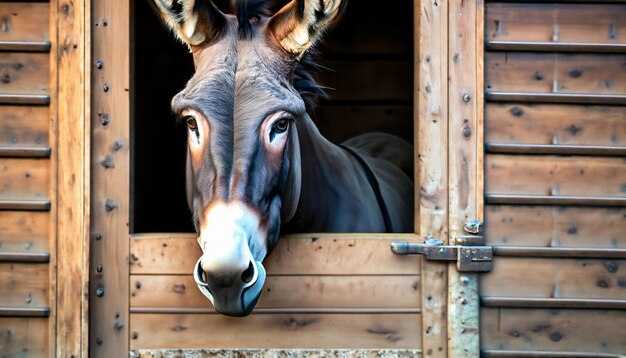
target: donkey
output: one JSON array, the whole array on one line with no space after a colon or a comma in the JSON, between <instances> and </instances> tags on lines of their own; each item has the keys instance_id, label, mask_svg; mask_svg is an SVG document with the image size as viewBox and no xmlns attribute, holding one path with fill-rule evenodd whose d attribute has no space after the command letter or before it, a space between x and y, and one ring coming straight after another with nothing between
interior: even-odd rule
<instances>
[{"instance_id":1,"label":"donkey","mask_svg":"<svg viewBox=\"0 0 626 358\"><path fill-rule=\"evenodd\" d=\"M412 165L411 145L396 137L380 133L360 136L338 145L332 144L322 136L307 112L307 101L320 91L306 70L310 51L322 34L343 10L346 0L292 0L272 16L265 13L259 1L240 1L235 15L224 14L209 0L153 0L165 23L190 48L195 66L195 73L184 89L172 99L172 109L188 126L187 183L187 199L192 211L202 255L196 264L194 277L200 289L220 313L233 316L244 316L250 314L260 295L266 274L262 262L268 253L277 243L280 231L333 232L412 232L413 189L411 180L403 171Z\"/></svg>"}]
</instances>

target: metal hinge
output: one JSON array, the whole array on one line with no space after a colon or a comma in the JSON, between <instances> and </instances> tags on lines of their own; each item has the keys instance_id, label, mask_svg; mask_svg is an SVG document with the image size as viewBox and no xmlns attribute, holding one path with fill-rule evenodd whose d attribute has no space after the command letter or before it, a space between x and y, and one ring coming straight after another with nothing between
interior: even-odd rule
<instances>
[{"instance_id":1,"label":"metal hinge","mask_svg":"<svg viewBox=\"0 0 626 358\"><path fill-rule=\"evenodd\" d=\"M403 242L391 242L391 249L394 254L401 255L415 254L424 255L427 260L456 261L458 271L467 272L488 272L492 270L493 264L493 250L491 246L484 246L484 237L471 235L461 235L455 238L455 242L462 245L446 245L441 241L428 236L423 244ZM474 232L468 229L466 224L465 230L470 233ZM475 233L479 233L480 228Z\"/></svg>"}]
</instances>

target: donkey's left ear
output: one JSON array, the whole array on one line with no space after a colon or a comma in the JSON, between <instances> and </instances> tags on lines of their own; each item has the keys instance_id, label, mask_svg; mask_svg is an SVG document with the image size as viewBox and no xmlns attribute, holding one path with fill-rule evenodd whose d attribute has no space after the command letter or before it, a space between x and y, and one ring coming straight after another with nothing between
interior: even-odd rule
<instances>
[{"instance_id":1,"label":"donkey's left ear","mask_svg":"<svg viewBox=\"0 0 626 358\"><path fill-rule=\"evenodd\" d=\"M191 46L199 45L210 40L218 35L224 27L226 22L225 15L213 4L211 0L152 0L151 2L156 5L158 11L165 22L176 34L181 40Z\"/></svg>"},{"instance_id":2,"label":"donkey's left ear","mask_svg":"<svg viewBox=\"0 0 626 358\"><path fill-rule=\"evenodd\" d=\"M341 13L348 0L292 0L277 13L273 17L270 22L269 27L270 31L280 43L285 50L300 59L307 50L315 44L323 33Z\"/></svg>"}]
</instances>

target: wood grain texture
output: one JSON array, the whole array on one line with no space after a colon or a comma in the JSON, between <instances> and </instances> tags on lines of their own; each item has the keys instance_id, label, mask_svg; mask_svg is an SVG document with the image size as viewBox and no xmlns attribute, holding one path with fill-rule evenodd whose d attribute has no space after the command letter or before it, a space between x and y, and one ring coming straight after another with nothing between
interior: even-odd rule
<instances>
[{"instance_id":1,"label":"wood grain texture","mask_svg":"<svg viewBox=\"0 0 626 358\"><path fill-rule=\"evenodd\" d=\"M486 177L487 193L498 194L557 195L572 196L613 196L622 197L626 196L626 162L620 158L579 157L539 156L521 155L511 156L507 155L494 154L486 156L486 165L488 173Z\"/></svg>"},{"instance_id":2,"label":"wood grain texture","mask_svg":"<svg viewBox=\"0 0 626 358\"><path fill-rule=\"evenodd\" d=\"M486 7L486 33L485 37L489 40L516 41L552 42L593 43L626 43L626 10L623 5L573 4L527 4L521 3L489 3Z\"/></svg>"},{"instance_id":3,"label":"wood grain texture","mask_svg":"<svg viewBox=\"0 0 626 358\"><path fill-rule=\"evenodd\" d=\"M620 354L626 351L626 332L618 327L626 327L626 312L620 310L529 309L510 309L482 308L481 313L482 349L581 352L616 353Z\"/></svg>"},{"instance_id":4,"label":"wood grain texture","mask_svg":"<svg viewBox=\"0 0 626 358\"><path fill-rule=\"evenodd\" d=\"M55 244L50 242L49 228L50 224L50 213L44 212L7 211L0 211L0 252L49 252L50 248Z\"/></svg>"},{"instance_id":5,"label":"wood grain texture","mask_svg":"<svg viewBox=\"0 0 626 358\"><path fill-rule=\"evenodd\" d=\"M49 307L49 276L47 273L50 267L45 264L12 264L4 263L0 265L0 287L2 287L2 295L0 295L0 306L11 307L22 307L26 308L45 307Z\"/></svg>"},{"instance_id":6,"label":"wood grain texture","mask_svg":"<svg viewBox=\"0 0 626 358\"><path fill-rule=\"evenodd\" d=\"M47 53L28 53L6 52L0 52L0 92L10 94L30 94L45 95L49 94L50 77L49 56Z\"/></svg>"},{"instance_id":7,"label":"wood grain texture","mask_svg":"<svg viewBox=\"0 0 626 358\"><path fill-rule=\"evenodd\" d=\"M626 75L623 69L626 63L626 55L564 54L534 53L492 52L487 54L485 61L486 70L485 85L489 91L500 92L529 92L552 93L605 94L623 94L626 90Z\"/></svg>"},{"instance_id":8,"label":"wood grain texture","mask_svg":"<svg viewBox=\"0 0 626 358\"><path fill-rule=\"evenodd\" d=\"M11 357L31 356L38 357L47 357L54 356L54 352L51 348L48 336L48 320L43 318L0 318L0 351L4 356Z\"/></svg>"},{"instance_id":9,"label":"wood grain texture","mask_svg":"<svg viewBox=\"0 0 626 358\"><path fill-rule=\"evenodd\" d=\"M188 315L131 314L131 349L172 348L198 348L202 347L225 348L366 348L409 348L420 347L420 314L389 315L300 314L296 315L266 314L253 314L245 318L233 318L215 314Z\"/></svg>"},{"instance_id":10,"label":"wood grain texture","mask_svg":"<svg viewBox=\"0 0 626 358\"><path fill-rule=\"evenodd\" d=\"M49 143L49 131L50 123L48 107L9 106L0 106L0 146L15 147L48 147Z\"/></svg>"},{"instance_id":11,"label":"wood grain texture","mask_svg":"<svg viewBox=\"0 0 626 358\"><path fill-rule=\"evenodd\" d=\"M626 248L626 238L623 234L626 229L626 209L620 208L597 208L553 207L495 205L488 205L486 212L485 236L489 245L535 246L548 247Z\"/></svg>"},{"instance_id":12,"label":"wood grain texture","mask_svg":"<svg viewBox=\"0 0 626 358\"><path fill-rule=\"evenodd\" d=\"M264 263L269 275L415 275L420 273L419 262L415 257L393 255L389 248L390 243L395 240L408 241L417 241L413 234L403 234L393 235L393 239L387 235L367 234L304 234L283 237ZM194 234L144 234L131 237L130 248L131 274L190 274L201 253Z\"/></svg>"},{"instance_id":13,"label":"wood grain texture","mask_svg":"<svg viewBox=\"0 0 626 358\"><path fill-rule=\"evenodd\" d=\"M492 272L483 275L480 287L480 295L486 296L553 298L606 299L624 299L626 295L626 260L565 259L554 260L546 259L516 258L498 258ZM519 272L524 272L524 276L520 276Z\"/></svg>"},{"instance_id":14,"label":"wood grain texture","mask_svg":"<svg viewBox=\"0 0 626 358\"><path fill-rule=\"evenodd\" d=\"M50 40L49 17L50 6L46 3L35 3L13 2L9 1L0 3L0 25L2 29L0 32L0 41L46 41Z\"/></svg>"},{"instance_id":15,"label":"wood grain texture","mask_svg":"<svg viewBox=\"0 0 626 358\"><path fill-rule=\"evenodd\" d=\"M0 198L5 199L24 199L29 200L45 199L49 198L50 178L50 162L45 159L36 159L0 158Z\"/></svg>"},{"instance_id":16,"label":"wood grain texture","mask_svg":"<svg viewBox=\"0 0 626 358\"><path fill-rule=\"evenodd\" d=\"M562 144L578 145L617 146L626 146L626 107L616 106L594 106L535 104L536 105L521 104L489 103L486 107L486 141L492 143Z\"/></svg>"},{"instance_id":17,"label":"wood grain texture","mask_svg":"<svg viewBox=\"0 0 626 358\"><path fill-rule=\"evenodd\" d=\"M420 276L269 276L256 308L420 308ZM191 275L130 275L130 307L183 307L206 308L211 306L209 301L200 293Z\"/></svg>"}]
</instances>

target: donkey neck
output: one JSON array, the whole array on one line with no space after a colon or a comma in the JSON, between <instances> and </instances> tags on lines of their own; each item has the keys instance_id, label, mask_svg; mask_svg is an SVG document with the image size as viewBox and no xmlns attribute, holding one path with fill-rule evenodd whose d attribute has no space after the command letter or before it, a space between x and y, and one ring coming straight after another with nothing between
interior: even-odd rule
<instances>
[{"instance_id":1,"label":"donkey neck","mask_svg":"<svg viewBox=\"0 0 626 358\"><path fill-rule=\"evenodd\" d=\"M301 178L301 190L298 205L294 216L285 227L286 232L295 232L305 230L311 232L366 232L379 231L383 222L374 193L359 163L344 149L332 143L323 137L308 114L304 114L297 122L297 128L300 151L299 158L294 158L294 164L300 166Z\"/></svg>"}]
</instances>

